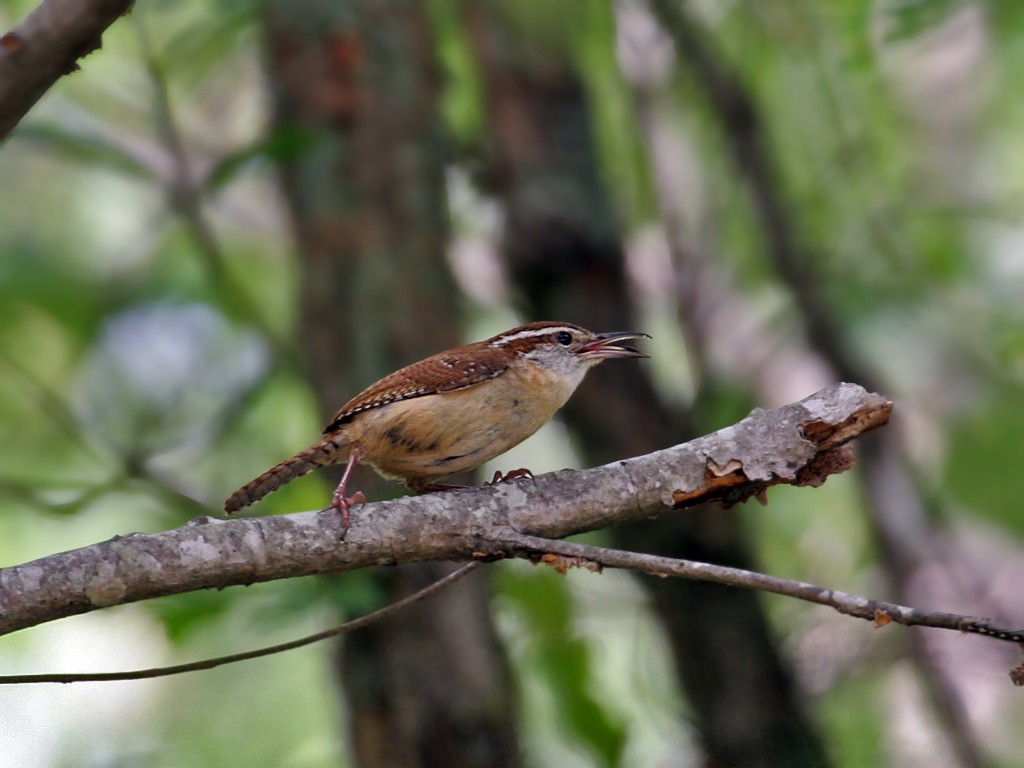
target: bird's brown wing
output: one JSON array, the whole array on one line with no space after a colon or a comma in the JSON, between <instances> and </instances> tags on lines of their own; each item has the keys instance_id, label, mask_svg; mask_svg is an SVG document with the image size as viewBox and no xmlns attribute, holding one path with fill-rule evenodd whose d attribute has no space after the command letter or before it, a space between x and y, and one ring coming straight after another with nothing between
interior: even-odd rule
<instances>
[{"instance_id":1,"label":"bird's brown wing","mask_svg":"<svg viewBox=\"0 0 1024 768\"><path fill-rule=\"evenodd\" d=\"M383 378L346 403L335 415L323 432L326 436L361 412L402 400L466 388L503 374L508 369L508 352L502 349L491 349L480 342L440 353L405 367Z\"/></svg>"}]
</instances>

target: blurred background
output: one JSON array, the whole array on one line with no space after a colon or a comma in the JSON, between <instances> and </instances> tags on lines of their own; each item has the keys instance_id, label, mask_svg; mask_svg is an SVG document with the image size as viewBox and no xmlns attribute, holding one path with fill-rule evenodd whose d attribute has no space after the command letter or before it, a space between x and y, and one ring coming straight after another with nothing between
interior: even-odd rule
<instances>
[{"instance_id":1,"label":"blurred background","mask_svg":"<svg viewBox=\"0 0 1024 768\"><path fill-rule=\"evenodd\" d=\"M43 97L0 152L0 567L134 531L158 532L217 509L229 491L315 439L329 414L377 377L428 354L538 318L652 333L650 362L609 364L591 374L560 419L487 469L585 467L670 446L842 380L855 381L896 401L894 423L857 447L861 465L819 489L772 488L768 506L700 509L585 537L594 543L747 567L926 609L994 617L1002 626L1023 626L1024 530L1014 473L1024 431L1024 100L1024 5L1014 0L619 1L468 0L145 0L106 33L103 48ZM817 606L710 585L497 563L403 616L345 639L231 667L157 681L0 688L0 766L298 766L1009 766L1022 765L1024 698L1006 677L1020 650L956 633L872 627ZM0 639L1 672L84 672L172 664L291 639L371 610L434 579L447 568L432 564L191 594L79 616ZM249 512L268 515L319 507L329 498L329 476L298 480ZM354 481L374 500L403 492L366 474ZM0 27L10 28L35 4L3 0Z\"/></svg>"}]
</instances>

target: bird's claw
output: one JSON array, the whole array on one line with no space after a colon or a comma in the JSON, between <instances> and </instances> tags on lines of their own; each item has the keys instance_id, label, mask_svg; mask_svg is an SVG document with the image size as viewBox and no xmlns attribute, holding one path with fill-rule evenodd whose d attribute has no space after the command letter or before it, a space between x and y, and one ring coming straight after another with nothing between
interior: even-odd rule
<instances>
[{"instance_id":1,"label":"bird's claw","mask_svg":"<svg viewBox=\"0 0 1024 768\"><path fill-rule=\"evenodd\" d=\"M357 492L351 496L346 497L339 487L334 493L331 504L325 509L329 510L331 509L338 510L341 514L341 532L339 538L340 541L344 541L347 535L350 523L350 510L353 506L366 503L366 498L362 491Z\"/></svg>"},{"instance_id":2,"label":"bird's claw","mask_svg":"<svg viewBox=\"0 0 1024 768\"><path fill-rule=\"evenodd\" d=\"M495 472L490 484L494 485L525 477L529 478L533 478L533 474L529 469L523 468L519 468L503 474L500 470Z\"/></svg>"}]
</instances>

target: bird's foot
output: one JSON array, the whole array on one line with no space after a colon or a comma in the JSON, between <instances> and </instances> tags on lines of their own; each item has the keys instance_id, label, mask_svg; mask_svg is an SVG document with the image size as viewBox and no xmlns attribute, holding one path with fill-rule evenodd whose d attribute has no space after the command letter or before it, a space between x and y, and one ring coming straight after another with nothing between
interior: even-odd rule
<instances>
[{"instance_id":1,"label":"bird's foot","mask_svg":"<svg viewBox=\"0 0 1024 768\"><path fill-rule=\"evenodd\" d=\"M493 485L525 477L533 479L533 474L529 469L523 468L519 468L505 473L497 470L489 484Z\"/></svg>"},{"instance_id":2,"label":"bird's foot","mask_svg":"<svg viewBox=\"0 0 1024 768\"><path fill-rule=\"evenodd\" d=\"M340 511L341 517L341 532L339 538L340 541L344 541L347 535L350 523L350 509L356 505L366 503L366 497L360 490L351 496L345 497L343 488L339 487L334 493L331 504L324 511L332 509Z\"/></svg>"}]
</instances>

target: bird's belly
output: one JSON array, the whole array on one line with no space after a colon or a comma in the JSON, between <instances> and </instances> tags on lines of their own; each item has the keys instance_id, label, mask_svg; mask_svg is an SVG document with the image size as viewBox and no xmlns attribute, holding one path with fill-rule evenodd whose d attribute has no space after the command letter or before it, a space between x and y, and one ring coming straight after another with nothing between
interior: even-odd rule
<instances>
[{"instance_id":1,"label":"bird's belly","mask_svg":"<svg viewBox=\"0 0 1024 768\"><path fill-rule=\"evenodd\" d=\"M473 469L510 449L537 431L565 401L561 392L546 390L538 403L536 396L531 403L523 402L520 388L513 386L510 392L493 381L485 393L471 387L463 391L424 396L394 403L365 413L353 438L361 447L361 460L374 466L380 474L413 482L426 481Z\"/></svg>"}]
</instances>

